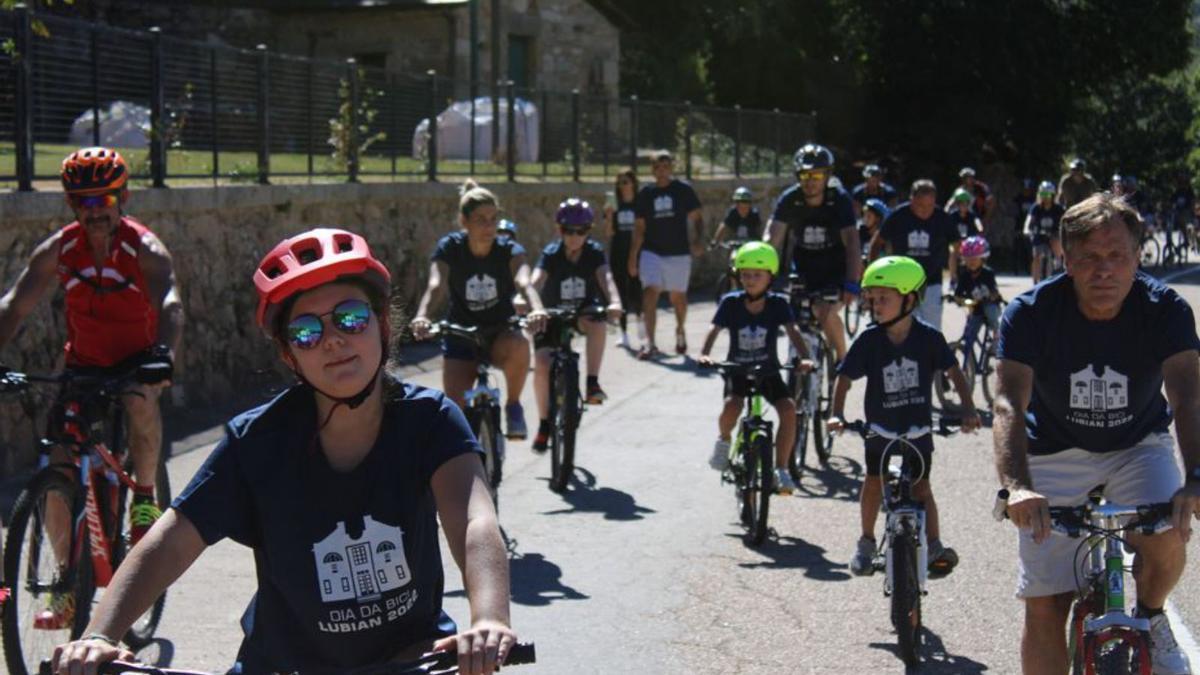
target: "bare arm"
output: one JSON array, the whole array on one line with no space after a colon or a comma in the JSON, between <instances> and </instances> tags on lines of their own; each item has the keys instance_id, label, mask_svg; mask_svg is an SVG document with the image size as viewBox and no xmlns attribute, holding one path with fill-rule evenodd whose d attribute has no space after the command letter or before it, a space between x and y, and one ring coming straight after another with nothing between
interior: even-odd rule
<instances>
[{"instance_id":1,"label":"bare arm","mask_svg":"<svg viewBox=\"0 0 1200 675\"><path fill-rule=\"evenodd\" d=\"M545 312L538 290L530 284L530 269L524 255L513 256L510 262L510 269L513 274L514 283L518 291L524 295L529 302L531 313Z\"/></svg>"},{"instance_id":2,"label":"bare arm","mask_svg":"<svg viewBox=\"0 0 1200 675\"><path fill-rule=\"evenodd\" d=\"M636 217L634 229L632 236L631 244L627 266L629 276L636 278L638 275L638 263L640 252L644 242L646 227L645 219L641 217Z\"/></svg>"},{"instance_id":3,"label":"bare arm","mask_svg":"<svg viewBox=\"0 0 1200 675\"><path fill-rule=\"evenodd\" d=\"M532 275L528 284L540 293L548 276L544 269L538 267L533 270Z\"/></svg>"},{"instance_id":4,"label":"bare arm","mask_svg":"<svg viewBox=\"0 0 1200 675\"><path fill-rule=\"evenodd\" d=\"M850 227L841 229L840 234L845 250L846 266L846 280L857 284L861 279L863 270L861 253L862 247L857 228Z\"/></svg>"},{"instance_id":5,"label":"bare arm","mask_svg":"<svg viewBox=\"0 0 1200 675\"><path fill-rule=\"evenodd\" d=\"M885 251L891 255L891 247L882 235L882 224L876 231L872 239L868 255L868 258L873 261L878 258L881 251Z\"/></svg>"},{"instance_id":6,"label":"bare arm","mask_svg":"<svg viewBox=\"0 0 1200 675\"><path fill-rule=\"evenodd\" d=\"M812 358L806 341L801 334L795 322L785 324L785 329L787 333L788 337L795 349L797 354L803 359L810 359Z\"/></svg>"},{"instance_id":7,"label":"bare arm","mask_svg":"<svg viewBox=\"0 0 1200 675\"><path fill-rule=\"evenodd\" d=\"M844 406L847 394L851 388L852 380L845 375L838 375L835 384L831 413L831 418L840 418L844 417Z\"/></svg>"},{"instance_id":8,"label":"bare arm","mask_svg":"<svg viewBox=\"0 0 1200 675\"><path fill-rule=\"evenodd\" d=\"M603 213L605 225L605 230L610 240L617 234L615 213L613 208L605 205Z\"/></svg>"},{"instance_id":9,"label":"bare arm","mask_svg":"<svg viewBox=\"0 0 1200 675\"><path fill-rule=\"evenodd\" d=\"M1200 363L1195 350L1185 350L1167 358L1162 365L1165 391L1174 414L1176 434L1185 469L1188 473L1200 464ZM1185 542L1190 538L1191 524L1189 516L1196 513L1200 518L1200 485L1189 480L1174 496L1173 524Z\"/></svg>"},{"instance_id":10,"label":"bare arm","mask_svg":"<svg viewBox=\"0 0 1200 675\"><path fill-rule=\"evenodd\" d=\"M711 240L711 243L714 244L718 243L724 240L726 231L726 228L723 220L718 226Z\"/></svg>"},{"instance_id":11,"label":"bare arm","mask_svg":"<svg viewBox=\"0 0 1200 675\"><path fill-rule=\"evenodd\" d=\"M711 326L709 331L705 338L701 351L701 358L708 358L717 337L723 328L714 324Z\"/></svg>"},{"instance_id":12,"label":"bare arm","mask_svg":"<svg viewBox=\"0 0 1200 675\"><path fill-rule=\"evenodd\" d=\"M995 463L1001 485L1009 491L1008 512L1010 518L1018 528L1032 528L1035 541L1039 543L1049 535L1049 517L1048 500L1034 490L1028 462L1028 447L1024 415L1031 397L1033 382L1032 367L1016 361L1003 359L997 365L998 386L993 405L993 432Z\"/></svg>"},{"instance_id":13,"label":"bare arm","mask_svg":"<svg viewBox=\"0 0 1200 675\"><path fill-rule=\"evenodd\" d=\"M703 245L705 241L704 232L703 214L701 208L697 208L688 213L688 219L692 226L693 230L693 247L697 249L696 255L703 253Z\"/></svg>"},{"instance_id":14,"label":"bare arm","mask_svg":"<svg viewBox=\"0 0 1200 675\"><path fill-rule=\"evenodd\" d=\"M415 319L428 320L428 316L431 306L440 302L445 292L445 284L449 276L448 266L444 262L434 261L430 266L427 287L418 305Z\"/></svg>"},{"instance_id":15,"label":"bare arm","mask_svg":"<svg viewBox=\"0 0 1200 675\"><path fill-rule=\"evenodd\" d=\"M620 295L611 272L610 268L607 264L599 267L595 272L599 286L602 290L606 300L609 305L615 305L619 307L620 303Z\"/></svg>"},{"instance_id":16,"label":"bare arm","mask_svg":"<svg viewBox=\"0 0 1200 675\"><path fill-rule=\"evenodd\" d=\"M159 238L148 231L142 238L138 261L146 281L148 293L152 303L157 306L159 314L158 343L168 346L174 353L178 353L185 323L184 309L179 296L171 255Z\"/></svg>"},{"instance_id":17,"label":"bare arm","mask_svg":"<svg viewBox=\"0 0 1200 675\"><path fill-rule=\"evenodd\" d=\"M32 254L28 264L18 277L15 284L0 299L0 346L7 344L15 333L23 319L30 314L52 286L56 276L58 251L61 233L56 233L39 244Z\"/></svg>"}]
</instances>

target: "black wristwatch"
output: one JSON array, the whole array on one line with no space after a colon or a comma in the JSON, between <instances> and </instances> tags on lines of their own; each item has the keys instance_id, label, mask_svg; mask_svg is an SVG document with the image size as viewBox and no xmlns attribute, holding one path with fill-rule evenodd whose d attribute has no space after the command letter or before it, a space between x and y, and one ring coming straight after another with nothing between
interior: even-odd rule
<instances>
[{"instance_id":1,"label":"black wristwatch","mask_svg":"<svg viewBox=\"0 0 1200 675\"><path fill-rule=\"evenodd\" d=\"M1186 483L1200 483L1200 464L1190 470L1187 474L1186 479Z\"/></svg>"}]
</instances>

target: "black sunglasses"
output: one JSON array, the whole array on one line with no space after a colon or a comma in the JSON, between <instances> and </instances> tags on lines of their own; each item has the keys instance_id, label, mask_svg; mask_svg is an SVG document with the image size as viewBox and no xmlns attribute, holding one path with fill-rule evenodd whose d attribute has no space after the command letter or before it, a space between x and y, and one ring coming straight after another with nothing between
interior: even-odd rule
<instances>
[{"instance_id":1,"label":"black sunglasses","mask_svg":"<svg viewBox=\"0 0 1200 675\"><path fill-rule=\"evenodd\" d=\"M371 310L368 302L358 299L349 299L338 303L331 311L320 315L311 313L296 316L287 325L287 338L290 344L297 348L305 350L311 349L319 345L324 335L324 324L323 317L330 316L333 327L339 332L349 335L355 335L363 333L369 324Z\"/></svg>"}]
</instances>

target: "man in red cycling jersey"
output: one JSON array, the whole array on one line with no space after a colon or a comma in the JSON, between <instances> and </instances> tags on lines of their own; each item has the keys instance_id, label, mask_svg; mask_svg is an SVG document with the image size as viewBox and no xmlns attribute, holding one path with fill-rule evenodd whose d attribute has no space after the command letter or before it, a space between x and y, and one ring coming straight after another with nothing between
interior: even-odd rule
<instances>
[{"instance_id":1,"label":"man in red cycling jersey","mask_svg":"<svg viewBox=\"0 0 1200 675\"><path fill-rule=\"evenodd\" d=\"M66 199L77 219L39 244L13 286L0 299L0 348L10 340L24 318L32 312L57 279L63 289L67 322L66 367L94 372L100 369L126 370L136 365L138 382L122 400L128 418L129 446L137 486L129 511L133 544L137 543L161 513L153 497L163 426L158 401L161 389L169 384L183 321L183 308L178 296L170 254L156 235L122 211L129 198L127 163L114 149L95 147L77 150L63 161L61 177ZM51 601L51 608L36 620L39 627L53 630L59 624L70 625L69 603ZM69 505L48 501L48 529L66 532L69 528ZM66 555L65 546L55 552L62 560Z\"/></svg>"}]
</instances>

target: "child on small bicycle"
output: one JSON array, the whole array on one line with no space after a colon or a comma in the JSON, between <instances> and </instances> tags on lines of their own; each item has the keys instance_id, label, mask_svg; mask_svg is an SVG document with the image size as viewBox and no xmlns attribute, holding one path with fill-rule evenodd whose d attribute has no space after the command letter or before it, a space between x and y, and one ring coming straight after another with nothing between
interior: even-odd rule
<instances>
[{"instance_id":1,"label":"child on small bicycle","mask_svg":"<svg viewBox=\"0 0 1200 675\"><path fill-rule=\"evenodd\" d=\"M1002 299L998 287L994 271L984 263L990 254L990 245L983 236L973 236L968 238L961 244L960 253L963 264L959 269L954 294L955 301L959 303L969 300L974 304L969 311L961 341L965 354L968 359L976 340L980 329L984 323L993 331L997 331Z\"/></svg>"},{"instance_id":2,"label":"child on small bicycle","mask_svg":"<svg viewBox=\"0 0 1200 675\"><path fill-rule=\"evenodd\" d=\"M753 197L749 188L743 186L736 189L732 197L733 204L716 230L711 240L711 245L715 245L728 238L735 241L749 241L761 238L763 226L760 213L757 208L752 206Z\"/></svg>"},{"instance_id":3,"label":"child on small bicycle","mask_svg":"<svg viewBox=\"0 0 1200 675\"><path fill-rule=\"evenodd\" d=\"M859 228L859 236L863 249L863 259L868 264L870 245L877 233L881 224L890 214L890 210L884 201L877 198L866 199L862 213L862 222Z\"/></svg>"},{"instance_id":4,"label":"child on small bicycle","mask_svg":"<svg viewBox=\"0 0 1200 675\"><path fill-rule=\"evenodd\" d=\"M588 202L575 198L570 198L560 204L555 217L561 237L544 248L532 276L531 284L539 293L545 307L576 309L587 306L605 305L609 320L617 321L622 313L620 298L602 246L588 236L596 216ZM549 405L551 352L558 347L561 329L556 319L551 319L546 329L534 337L535 361L534 386L540 421L532 446L533 450L543 452L548 449L549 437L553 429L548 416ZM601 404L607 397L597 381L604 350L606 334L603 320L586 317L579 320L576 327L586 335L586 401L590 404Z\"/></svg>"},{"instance_id":5,"label":"child on small bicycle","mask_svg":"<svg viewBox=\"0 0 1200 675\"><path fill-rule=\"evenodd\" d=\"M866 477L860 496L862 533L850 566L854 575L872 575L876 548L874 528L882 500L881 462L889 440L879 433L904 435L920 454L924 470L913 485L913 498L925 505L930 576L948 575L959 561L956 552L941 542L937 507L929 480L933 452L931 394L935 371L946 371L966 405L961 426L969 433L981 425L963 375L941 333L911 315L922 298L926 279L922 266L912 258L889 255L873 262L863 275L862 288L870 304L875 322L854 341L838 370L831 416L826 425L832 434L845 429L844 404L853 379L868 378L864 403L866 422L876 433L866 436Z\"/></svg>"},{"instance_id":6,"label":"child on small bicycle","mask_svg":"<svg viewBox=\"0 0 1200 675\"><path fill-rule=\"evenodd\" d=\"M1032 247L1031 276L1035 285L1048 276L1044 268L1049 268L1052 274L1059 266L1059 261L1063 255L1059 235L1060 222L1065 212L1065 208L1055 201L1055 185L1048 181L1044 181L1038 186L1037 201L1026 217L1024 228L1025 235L1029 238Z\"/></svg>"},{"instance_id":7,"label":"child on small bicycle","mask_svg":"<svg viewBox=\"0 0 1200 675\"><path fill-rule=\"evenodd\" d=\"M713 362L710 353L719 333L726 328L730 334L728 361L744 364L767 364L778 370L779 366L776 344L779 329L783 327L801 359L796 365L803 373L813 368L806 342L801 335L788 299L784 294L769 292L772 280L779 272L778 254L768 242L755 241L746 243L736 251L734 264L743 288L722 297L699 358L700 365L711 366ZM761 395L773 405L779 417L779 429L776 435L776 493L791 495L797 487L787 469L795 440L796 407L782 378L778 372L766 379ZM724 471L728 460L732 433L749 387L747 377L730 375L725 381L724 406L718 421L719 438L715 444L710 465Z\"/></svg>"}]
</instances>

